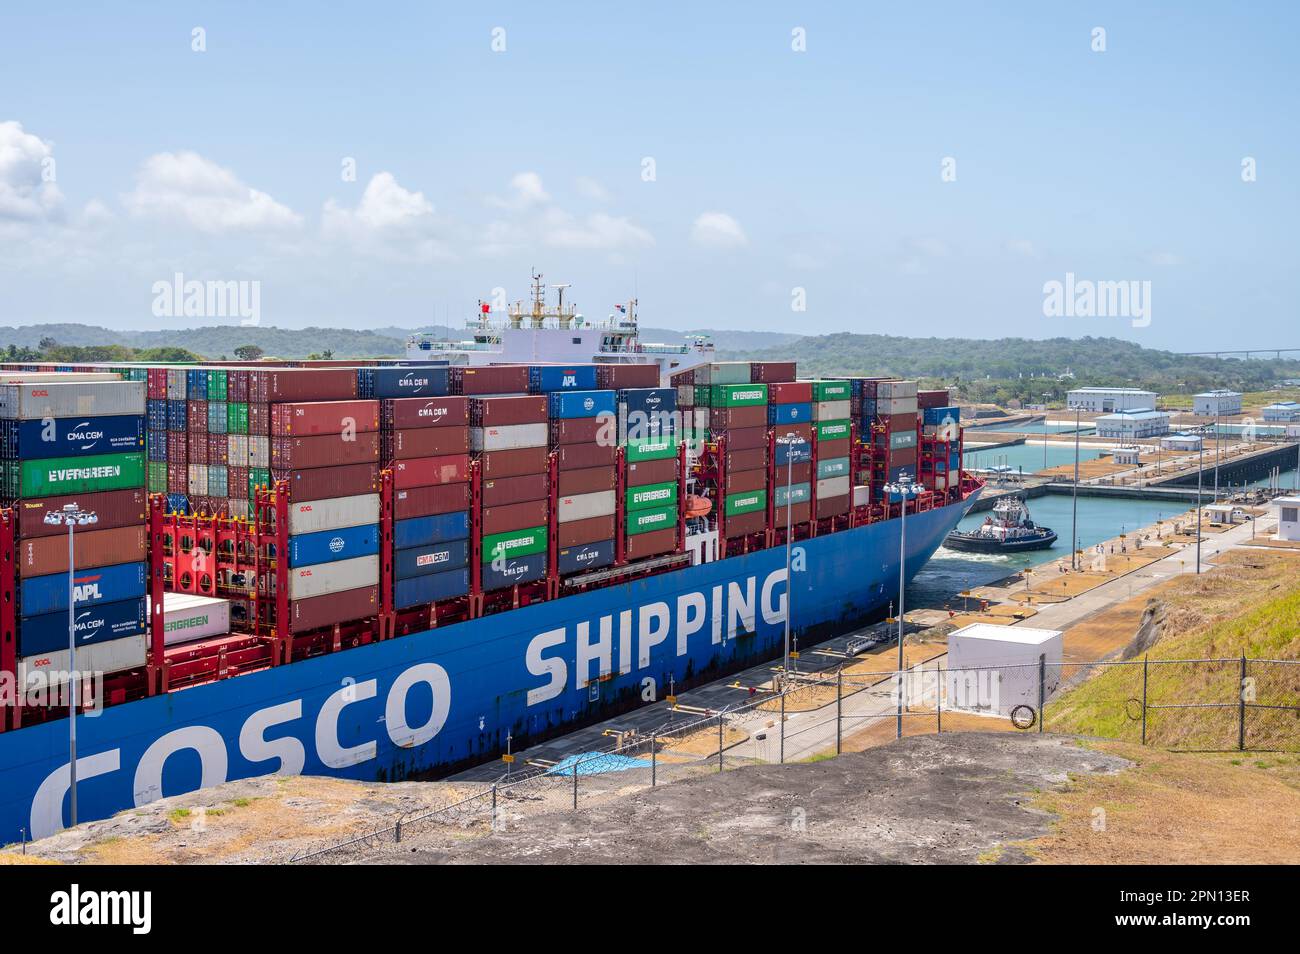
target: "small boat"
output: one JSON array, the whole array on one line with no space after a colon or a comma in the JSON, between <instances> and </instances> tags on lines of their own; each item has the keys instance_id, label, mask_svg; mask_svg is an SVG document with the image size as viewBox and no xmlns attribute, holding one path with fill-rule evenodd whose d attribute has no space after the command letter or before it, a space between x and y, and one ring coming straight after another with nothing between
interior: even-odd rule
<instances>
[{"instance_id":1,"label":"small boat","mask_svg":"<svg viewBox=\"0 0 1300 954\"><path fill-rule=\"evenodd\" d=\"M989 554L1011 553L1050 548L1057 539L1057 533L1049 528L1038 526L1030 519L1029 510L1023 498L1012 494L999 500L982 525L972 530L954 530L945 538L944 546L955 551Z\"/></svg>"}]
</instances>

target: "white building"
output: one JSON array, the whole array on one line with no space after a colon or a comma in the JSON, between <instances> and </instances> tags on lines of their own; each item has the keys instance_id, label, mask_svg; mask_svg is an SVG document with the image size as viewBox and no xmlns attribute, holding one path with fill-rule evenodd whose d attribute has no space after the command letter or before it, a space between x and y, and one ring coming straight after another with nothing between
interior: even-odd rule
<instances>
[{"instance_id":1,"label":"white building","mask_svg":"<svg viewBox=\"0 0 1300 954\"><path fill-rule=\"evenodd\" d=\"M946 665L947 706L951 708L1006 716L1017 706L1028 706L1037 716L1039 709L1041 676L1043 700L1049 700L1061 682L1063 644L1061 631L977 623L960 628L949 635Z\"/></svg>"},{"instance_id":2,"label":"white building","mask_svg":"<svg viewBox=\"0 0 1300 954\"><path fill-rule=\"evenodd\" d=\"M1200 435L1179 433L1162 437L1160 443L1162 448L1176 452L1195 452L1201 450L1203 439Z\"/></svg>"},{"instance_id":3,"label":"white building","mask_svg":"<svg viewBox=\"0 0 1300 954\"><path fill-rule=\"evenodd\" d=\"M1170 413L1153 410L1148 407L1122 411L1104 415L1096 419L1097 436L1101 437L1127 441L1164 435L1169 432Z\"/></svg>"},{"instance_id":4,"label":"white building","mask_svg":"<svg viewBox=\"0 0 1300 954\"><path fill-rule=\"evenodd\" d=\"M1242 413L1243 403L1241 393L1223 389L1218 389L1211 391L1194 394L1193 414L1210 417L1236 415Z\"/></svg>"},{"instance_id":5,"label":"white building","mask_svg":"<svg viewBox=\"0 0 1300 954\"><path fill-rule=\"evenodd\" d=\"M1134 446L1120 447L1115 448L1113 452L1113 461L1117 464L1136 466L1141 465L1141 456L1143 447L1135 445Z\"/></svg>"},{"instance_id":6,"label":"white building","mask_svg":"<svg viewBox=\"0 0 1300 954\"><path fill-rule=\"evenodd\" d=\"M1133 388L1117 388L1095 387L1070 390L1067 395L1067 406L1071 409L1103 413L1127 410L1148 409L1156 406L1157 393Z\"/></svg>"},{"instance_id":7,"label":"white building","mask_svg":"<svg viewBox=\"0 0 1300 954\"><path fill-rule=\"evenodd\" d=\"M1212 525L1236 525L1244 522L1250 517L1243 508L1232 504L1215 503L1206 505L1203 509L1206 520Z\"/></svg>"},{"instance_id":8,"label":"white building","mask_svg":"<svg viewBox=\"0 0 1300 954\"><path fill-rule=\"evenodd\" d=\"M1264 421L1281 422L1300 422L1300 403L1292 401L1274 403L1263 408L1263 417Z\"/></svg>"},{"instance_id":9,"label":"white building","mask_svg":"<svg viewBox=\"0 0 1300 954\"><path fill-rule=\"evenodd\" d=\"M1278 530L1273 539L1300 542L1300 496L1275 497L1272 503L1277 509L1278 523Z\"/></svg>"}]
</instances>

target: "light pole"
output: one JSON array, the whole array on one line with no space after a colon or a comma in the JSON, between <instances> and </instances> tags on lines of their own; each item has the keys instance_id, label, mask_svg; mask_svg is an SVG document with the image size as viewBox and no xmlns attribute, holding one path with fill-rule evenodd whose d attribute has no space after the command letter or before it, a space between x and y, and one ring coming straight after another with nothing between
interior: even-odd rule
<instances>
[{"instance_id":1,"label":"light pole","mask_svg":"<svg viewBox=\"0 0 1300 954\"><path fill-rule=\"evenodd\" d=\"M1048 464L1048 438L1049 432L1047 410L1047 406L1049 398L1049 394L1044 392L1043 397L1044 416L1043 420L1044 432L1044 471L1046 471Z\"/></svg>"},{"instance_id":2,"label":"light pole","mask_svg":"<svg viewBox=\"0 0 1300 954\"><path fill-rule=\"evenodd\" d=\"M794 447L806 443L805 439L791 432L777 439L777 443L787 446L786 527L786 565L787 601L784 630L784 648L782 678L783 684L789 671L791 646L791 629L793 582L791 576L792 544L791 536L792 524L791 516L792 510L792 478Z\"/></svg>"},{"instance_id":3,"label":"light pole","mask_svg":"<svg viewBox=\"0 0 1300 954\"><path fill-rule=\"evenodd\" d=\"M1080 437L1079 432L1081 425L1081 414L1080 407L1076 405L1075 453L1072 510L1072 537L1071 541L1072 559L1072 569L1078 570L1077 544L1078 540L1077 527L1077 508L1080 462Z\"/></svg>"},{"instance_id":4,"label":"light pole","mask_svg":"<svg viewBox=\"0 0 1300 954\"><path fill-rule=\"evenodd\" d=\"M74 526L94 525L98 520L96 512L82 510L74 503L63 506L62 511L51 511L45 515L44 522L51 525L66 525L68 529L68 629L69 660L68 707L69 724L70 820L72 828L78 824L77 797L76 709L79 688L77 678L75 655L75 565Z\"/></svg>"},{"instance_id":5,"label":"light pole","mask_svg":"<svg viewBox=\"0 0 1300 954\"><path fill-rule=\"evenodd\" d=\"M906 504L908 496L916 493L911 476L902 471L897 480L884 485L883 490L890 495L900 495L902 507L900 522L899 614L898 619L898 692L896 738L901 738L902 734L903 707L904 637L905 599L905 530Z\"/></svg>"},{"instance_id":6,"label":"light pole","mask_svg":"<svg viewBox=\"0 0 1300 954\"><path fill-rule=\"evenodd\" d=\"M1197 500L1196 545L1196 575L1201 574L1201 542L1202 508L1203 466L1204 454L1204 427L1202 427L1198 444L1199 451L1198 466Z\"/></svg>"}]
</instances>

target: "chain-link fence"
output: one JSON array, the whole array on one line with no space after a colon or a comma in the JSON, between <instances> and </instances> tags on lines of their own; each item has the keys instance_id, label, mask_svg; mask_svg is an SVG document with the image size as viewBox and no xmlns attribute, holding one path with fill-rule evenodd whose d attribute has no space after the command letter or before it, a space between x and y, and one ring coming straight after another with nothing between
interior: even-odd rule
<instances>
[{"instance_id":1,"label":"chain-link fence","mask_svg":"<svg viewBox=\"0 0 1300 954\"><path fill-rule=\"evenodd\" d=\"M577 754L556 763L532 762L471 794L397 817L389 826L298 854L292 861L322 861L346 856L347 849L408 844L438 826L508 823L523 816L592 806L658 785L747 765L816 760L885 743L897 737L956 731L990 730L1068 733L1182 750L1300 750L1300 661L1244 659L1143 660L1051 663L1042 655L1037 664L949 668L942 654L901 672L858 671L853 661L834 671L777 677L771 690L751 690L751 697L717 712L674 705L669 720L653 730L624 729L607 750Z\"/></svg>"}]
</instances>

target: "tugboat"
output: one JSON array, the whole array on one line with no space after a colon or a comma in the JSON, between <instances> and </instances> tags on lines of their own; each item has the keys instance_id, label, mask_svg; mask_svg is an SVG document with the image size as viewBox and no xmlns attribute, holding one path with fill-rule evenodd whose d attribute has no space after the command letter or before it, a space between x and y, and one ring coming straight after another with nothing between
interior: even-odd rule
<instances>
[{"instance_id":1,"label":"tugboat","mask_svg":"<svg viewBox=\"0 0 1300 954\"><path fill-rule=\"evenodd\" d=\"M999 500L981 526L969 531L954 530L945 538L944 546L951 550L987 554L1002 554L1050 548L1057 539L1057 533L1049 528L1037 526L1030 518L1027 506L1022 497L1011 495Z\"/></svg>"}]
</instances>

